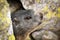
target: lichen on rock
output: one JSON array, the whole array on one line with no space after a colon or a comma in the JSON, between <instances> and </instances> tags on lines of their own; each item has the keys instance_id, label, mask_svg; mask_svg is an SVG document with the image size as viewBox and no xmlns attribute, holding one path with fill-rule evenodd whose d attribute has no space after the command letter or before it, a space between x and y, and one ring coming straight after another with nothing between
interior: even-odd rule
<instances>
[{"instance_id":1,"label":"lichen on rock","mask_svg":"<svg viewBox=\"0 0 60 40\"><path fill-rule=\"evenodd\" d=\"M10 35L13 35L13 31L11 18L9 7L9 3L8 5L7 0L0 0L0 40L8 40L8 37L10 37ZM13 38L12 38L12 39L16 40Z\"/></svg>"}]
</instances>

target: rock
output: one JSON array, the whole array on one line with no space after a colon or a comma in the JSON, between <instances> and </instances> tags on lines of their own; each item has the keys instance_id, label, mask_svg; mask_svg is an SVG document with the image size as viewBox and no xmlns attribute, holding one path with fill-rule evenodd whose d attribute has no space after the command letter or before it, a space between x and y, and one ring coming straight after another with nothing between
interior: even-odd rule
<instances>
[{"instance_id":1,"label":"rock","mask_svg":"<svg viewBox=\"0 0 60 40\"><path fill-rule=\"evenodd\" d=\"M23 9L24 11L24 9L21 2L18 0L7 0L8 4L9 2L9 7L11 11L11 13L15 12L15 11Z\"/></svg>"},{"instance_id":2,"label":"rock","mask_svg":"<svg viewBox=\"0 0 60 40\"><path fill-rule=\"evenodd\" d=\"M38 30L40 31L36 31L32 33L32 36L34 40L58 40L58 36L54 33L50 31L42 30Z\"/></svg>"},{"instance_id":3,"label":"rock","mask_svg":"<svg viewBox=\"0 0 60 40\"><path fill-rule=\"evenodd\" d=\"M15 39L13 32L12 24L10 12L9 7L9 3L8 5L7 0L0 0L0 40L16 40ZM12 39L10 39L10 38L11 38Z\"/></svg>"}]
</instances>

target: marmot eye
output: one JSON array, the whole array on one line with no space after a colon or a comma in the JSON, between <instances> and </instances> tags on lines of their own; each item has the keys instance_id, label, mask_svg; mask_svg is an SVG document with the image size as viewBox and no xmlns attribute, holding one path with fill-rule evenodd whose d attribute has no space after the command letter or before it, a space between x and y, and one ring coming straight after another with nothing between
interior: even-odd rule
<instances>
[{"instance_id":1,"label":"marmot eye","mask_svg":"<svg viewBox=\"0 0 60 40\"><path fill-rule=\"evenodd\" d=\"M25 20L28 20L33 18L30 16L24 17Z\"/></svg>"}]
</instances>

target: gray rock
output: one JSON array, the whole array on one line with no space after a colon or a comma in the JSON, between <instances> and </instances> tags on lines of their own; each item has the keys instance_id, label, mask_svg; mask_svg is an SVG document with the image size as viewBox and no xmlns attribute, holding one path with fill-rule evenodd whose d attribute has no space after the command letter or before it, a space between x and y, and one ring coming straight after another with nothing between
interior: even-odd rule
<instances>
[{"instance_id":1,"label":"gray rock","mask_svg":"<svg viewBox=\"0 0 60 40\"><path fill-rule=\"evenodd\" d=\"M54 33L50 31L42 30L38 31L32 33L32 37L36 40L58 40L58 36Z\"/></svg>"}]
</instances>

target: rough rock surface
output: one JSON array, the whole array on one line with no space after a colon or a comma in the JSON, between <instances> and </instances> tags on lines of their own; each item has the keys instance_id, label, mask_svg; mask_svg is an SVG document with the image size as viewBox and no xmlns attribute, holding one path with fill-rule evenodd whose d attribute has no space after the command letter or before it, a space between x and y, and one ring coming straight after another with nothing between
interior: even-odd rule
<instances>
[{"instance_id":1,"label":"rough rock surface","mask_svg":"<svg viewBox=\"0 0 60 40\"><path fill-rule=\"evenodd\" d=\"M15 40L13 32L12 24L10 12L9 5L7 2L7 0L0 0L0 40Z\"/></svg>"}]
</instances>

